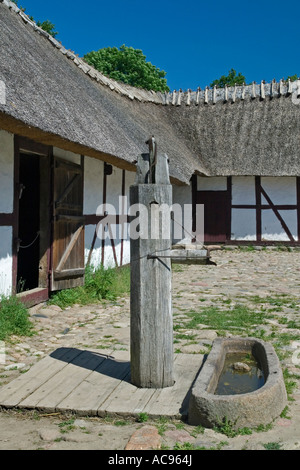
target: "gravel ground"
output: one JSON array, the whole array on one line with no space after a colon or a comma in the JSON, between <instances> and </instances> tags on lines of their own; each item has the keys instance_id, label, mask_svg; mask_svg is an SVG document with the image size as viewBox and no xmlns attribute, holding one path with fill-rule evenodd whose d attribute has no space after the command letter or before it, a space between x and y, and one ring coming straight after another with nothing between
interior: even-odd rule
<instances>
[{"instance_id":1,"label":"gravel ground","mask_svg":"<svg viewBox=\"0 0 300 470\"><path fill-rule=\"evenodd\" d=\"M0 410L0 449L20 450L24 449L71 450L87 449L102 450L122 450L127 446L135 432L147 427L155 433L161 449L195 449L200 448L230 450L262 450L267 449L300 450L300 394L299 389L300 367L300 294L300 251L284 251L269 248L265 250L226 249L212 252L212 258L217 266L173 266L173 281L174 348L175 352L207 354L214 339L219 335L250 334L272 342L276 347L283 369L290 374L290 381L296 383L291 393L287 413L276 420L268 430L233 436L230 431L225 434L215 430L198 428L185 423L165 420L137 422L129 419L80 417L55 414L49 415L23 410ZM14 337L5 344L5 363L0 364L0 386L9 382L23 373L44 356L61 347L129 349L130 338L129 333L130 315L129 296L95 305L81 306L77 305L63 310L57 306L42 304L29 309L36 334L30 337ZM206 308L218 309L220 313L233 309L239 304L264 313L264 321L259 325L244 326L235 331L231 328L220 329L200 322L195 326L190 326L191 312L199 312Z\"/></svg>"}]
</instances>

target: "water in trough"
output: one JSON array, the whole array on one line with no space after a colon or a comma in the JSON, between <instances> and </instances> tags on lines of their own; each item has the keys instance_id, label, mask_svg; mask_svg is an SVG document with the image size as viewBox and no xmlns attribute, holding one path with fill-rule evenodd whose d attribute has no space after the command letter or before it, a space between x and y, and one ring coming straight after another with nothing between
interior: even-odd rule
<instances>
[{"instance_id":1,"label":"water in trough","mask_svg":"<svg viewBox=\"0 0 300 470\"><path fill-rule=\"evenodd\" d=\"M265 381L263 372L255 358L252 355L239 353L230 353L226 355L224 366L217 385L215 392L216 395L225 395L242 394L252 392L258 389L264 385Z\"/></svg>"}]
</instances>

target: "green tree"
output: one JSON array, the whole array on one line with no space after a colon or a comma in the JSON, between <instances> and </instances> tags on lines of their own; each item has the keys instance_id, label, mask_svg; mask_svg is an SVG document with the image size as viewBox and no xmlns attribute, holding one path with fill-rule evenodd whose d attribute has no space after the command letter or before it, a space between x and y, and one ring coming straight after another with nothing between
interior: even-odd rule
<instances>
[{"instance_id":1,"label":"green tree","mask_svg":"<svg viewBox=\"0 0 300 470\"><path fill-rule=\"evenodd\" d=\"M286 80L287 82L289 78L291 82L298 80L298 77L296 73L295 75L289 76L288 76Z\"/></svg>"},{"instance_id":2,"label":"green tree","mask_svg":"<svg viewBox=\"0 0 300 470\"><path fill-rule=\"evenodd\" d=\"M55 38L55 36L59 33L56 31L54 31L55 25L48 20L46 20L42 22L38 21L37 22L36 24L42 29L48 33L53 37Z\"/></svg>"},{"instance_id":3,"label":"green tree","mask_svg":"<svg viewBox=\"0 0 300 470\"><path fill-rule=\"evenodd\" d=\"M58 33L57 31L54 31L55 27L55 25L48 20L46 20L42 22L38 21L36 23L38 27L39 27L55 38ZM23 7L18 5L18 0L10 0L14 3L25 13L26 9ZM35 21L33 17L34 16L29 16L29 17L31 21Z\"/></svg>"},{"instance_id":4,"label":"green tree","mask_svg":"<svg viewBox=\"0 0 300 470\"><path fill-rule=\"evenodd\" d=\"M246 82L245 81L245 77L240 73L237 74L235 70L232 68L229 72L227 76L224 75L219 78L221 79L217 79L213 81L210 85L210 87L212 87L216 86L219 88L223 88L226 86L224 85L230 86L234 86L235 84L240 85L241 85Z\"/></svg>"},{"instance_id":5,"label":"green tree","mask_svg":"<svg viewBox=\"0 0 300 470\"><path fill-rule=\"evenodd\" d=\"M102 48L97 51L92 51L83 56L86 62L107 76L117 81L120 81L139 88L156 91L170 91L165 77L166 72L146 61L146 57L141 50L123 45L119 48L113 47Z\"/></svg>"}]
</instances>

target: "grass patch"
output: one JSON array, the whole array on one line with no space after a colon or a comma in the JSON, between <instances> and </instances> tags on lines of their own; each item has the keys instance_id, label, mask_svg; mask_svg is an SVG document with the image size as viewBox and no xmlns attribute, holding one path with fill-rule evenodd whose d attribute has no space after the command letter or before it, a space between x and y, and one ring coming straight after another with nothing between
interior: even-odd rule
<instances>
[{"instance_id":1,"label":"grass patch","mask_svg":"<svg viewBox=\"0 0 300 470\"><path fill-rule=\"evenodd\" d=\"M30 321L28 312L25 306L17 297L13 296L8 297L0 296L0 340L7 340L11 335L24 336L31 336L34 332L32 323Z\"/></svg>"},{"instance_id":2,"label":"grass patch","mask_svg":"<svg viewBox=\"0 0 300 470\"><path fill-rule=\"evenodd\" d=\"M263 447L267 450L280 450L282 446L283 445L276 442L271 442L269 443L263 444Z\"/></svg>"},{"instance_id":3,"label":"grass patch","mask_svg":"<svg viewBox=\"0 0 300 470\"><path fill-rule=\"evenodd\" d=\"M128 294L130 291L130 267L128 266L117 268L105 268L101 265L99 268L95 269L91 267L86 268L84 285L79 287L63 290L56 293L51 296L49 303L57 305L63 308L76 304L85 305L95 303L97 303L102 300L114 300L124 294Z\"/></svg>"},{"instance_id":4,"label":"grass patch","mask_svg":"<svg viewBox=\"0 0 300 470\"><path fill-rule=\"evenodd\" d=\"M72 418L68 420L58 424L61 433L66 433L75 429L74 423L75 419L76 418Z\"/></svg>"},{"instance_id":5,"label":"grass patch","mask_svg":"<svg viewBox=\"0 0 300 470\"><path fill-rule=\"evenodd\" d=\"M190 442L186 442L182 443L176 442L173 448L173 450L203 450L207 449L203 446L195 446Z\"/></svg>"},{"instance_id":6,"label":"grass patch","mask_svg":"<svg viewBox=\"0 0 300 470\"><path fill-rule=\"evenodd\" d=\"M272 296L261 297L257 295L249 296L248 299L251 302L255 304L268 304L272 306L279 307L286 307L296 309L298 309L299 305L298 300L285 294L276 295Z\"/></svg>"},{"instance_id":7,"label":"grass patch","mask_svg":"<svg viewBox=\"0 0 300 470\"><path fill-rule=\"evenodd\" d=\"M114 422L115 427L116 426L120 426L119 427L125 426L130 424L130 421L122 420L118 420Z\"/></svg>"},{"instance_id":8,"label":"grass patch","mask_svg":"<svg viewBox=\"0 0 300 470\"><path fill-rule=\"evenodd\" d=\"M235 427L235 423L231 422L227 417L224 417L213 429L217 432L219 432L226 435L227 437L231 437L231 438L235 437L239 435L250 435L254 432L265 432L271 429L272 427L272 423L271 423L264 425L262 424L253 429L246 427L236 429Z\"/></svg>"},{"instance_id":9,"label":"grass patch","mask_svg":"<svg viewBox=\"0 0 300 470\"><path fill-rule=\"evenodd\" d=\"M235 429L234 424L226 417L225 416L221 422L213 428L216 432L219 432L226 435L228 437L235 437L238 435L247 435L252 434L252 430L246 427L244 428Z\"/></svg>"},{"instance_id":10,"label":"grass patch","mask_svg":"<svg viewBox=\"0 0 300 470\"><path fill-rule=\"evenodd\" d=\"M299 384L297 382L298 376L295 375L290 373L286 367L283 371L283 376L286 389L289 402L290 401L294 401L293 397L292 399L292 395ZM295 379L297 380L292 380Z\"/></svg>"},{"instance_id":11,"label":"grass patch","mask_svg":"<svg viewBox=\"0 0 300 470\"><path fill-rule=\"evenodd\" d=\"M185 328L196 329L199 324L204 324L213 329L220 330L240 329L243 330L255 327L266 323L267 316L264 312L253 310L243 305L236 305L231 309L222 309L213 306L202 310L198 312L191 311L186 314L192 319L185 324Z\"/></svg>"},{"instance_id":12,"label":"grass patch","mask_svg":"<svg viewBox=\"0 0 300 470\"><path fill-rule=\"evenodd\" d=\"M156 424L157 430L158 430L158 434L161 436L165 433L167 429L168 419L166 417L162 416L161 416L158 420Z\"/></svg>"},{"instance_id":13,"label":"grass patch","mask_svg":"<svg viewBox=\"0 0 300 470\"><path fill-rule=\"evenodd\" d=\"M194 340L196 336L196 334L189 334L179 333L175 335L176 340L181 340L179 339L186 340Z\"/></svg>"},{"instance_id":14,"label":"grass patch","mask_svg":"<svg viewBox=\"0 0 300 470\"><path fill-rule=\"evenodd\" d=\"M148 414L144 412L142 412L138 414L137 421L141 423L146 422L149 420Z\"/></svg>"}]
</instances>

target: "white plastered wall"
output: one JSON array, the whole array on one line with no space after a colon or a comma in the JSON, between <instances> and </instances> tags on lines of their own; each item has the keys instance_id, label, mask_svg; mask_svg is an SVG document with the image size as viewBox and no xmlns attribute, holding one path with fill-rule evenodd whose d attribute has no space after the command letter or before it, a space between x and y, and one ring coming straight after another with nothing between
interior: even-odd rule
<instances>
[{"instance_id":1,"label":"white plastered wall","mask_svg":"<svg viewBox=\"0 0 300 470\"><path fill-rule=\"evenodd\" d=\"M106 206L103 205L103 182L104 162L96 159L85 156L84 165L84 215L104 215L104 210L113 215L118 215L124 212L127 216L127 210L130 204L129 197L129 188L134 182L136 173L127 171L125 173L125 196L127 199L127 205L123 206L124 200L120 199L122 195L122 181L123 171L116 167L112 166L112 174L106 176ZM115 257L116 255L117 265L130 263L130 241L128 237L128 227L126 222L121 233L121 227L114 224L110 226L111 232L106 228L103 234L101 225L99 228L98 235L95 240L91 256L90 263L94 268L99 266L102 261L102 233L105 241L104 248L104 267L116 266ZM87 263L95 233L95 225L86 225L85 230L85 260ZM121 248L122 244L122 259L121 258ZM113 239L113 244L111 241L111 236Z\"/></svg>"},{"instance_id":2,"label":"white plastered wall","mask_svg":"<svg viewBox=\"0 0 300 470\"><path fill-rule=\"evenodd\" d=\"M14 185L13 181L14 175L14 135L3 130L0 130L0 186L1 190L0 207L0 213L13 213L13 191Z\"/></svg>"},{"instance_id":3,"label":"white plastered wall","mask_svg":"<svg viewBox=\"0 0 300 470\"><path fill-rule=\"evenodd\" d=\"M191 185L187 185L181 186L177 185L173 185L173 211L174 215L173 230L172 229L173 237L173 244L184 243L191 243L192 235L192 189ZM184 231L182 228L183 225Z\"/></svg>"},{"instance_id":4,"label":"white plastered wall","mask_svg":"<svg viewBox=\"0 0 300 470\"><path fill-rule=\"evenodd\" d=\"M281 223L272 210L262 210L262 240L284 241L288 241L290 240L287 233L286 233L281 224ZM279 212L287 226L295 241L299 240L298 239L297 232L297 218L296 211L286 210L279 210Z\"/></svg>"},{"instance_id":5,"label":"white plastered wall","mask_svg":"<svg viewBox=\"0 0 300 470\"><path fill-rule=\"evenodd\" d=\"M296 177L261 177L261 185L271 200L273 204L286 205L296 205L297 201L296 186ZM282 226L280 221L272 209L262 210L262 240L289 241L289 237ZM293 210L278 210L279 213L287 226L293 237L296 241L298 240L297 231L297 209ZM262 204L269 204L263 195L262 194Z\"/></svg>"},{"instance_id":6,"label":"white plastered wall","mask_svg":"<svg viewBox=\"0 0 300 470\"><path fill-rule=\"evenodd\" d=\"M96 159L88 157L85 157L84 162L84 205L83 210L84 214L96 214L97 207L103 203L103 173L104 163Z\"/></svg>"},{"instance_id":7,"label":"white plastered wall","mask_svg":"<svg viewBox=\"0 0 300 470\"><path fill-rule=\"evenodd\" d=\"M69 151L55 147L53 149L53 155L56 157L58 157L71 162L78 164L80 164L81 158L81 156L70 151Z\"/></svg>"},{"instance_id":8,"label":"white plastered wall","mask_svg":"<svg viewBox=\"0 0 300 470\"><path fill-rule=\"evenodd\" d=\"M0 227L0 241L1 239L0 248L0 296L2 295L9 296L12 292L12 227L3 226L5 227Z\"/></svg>"},{"instance_id":9,"label":"white plastered wall","mask_svg":"<svg viewBox=\"0 0 300 470\"><path fill-rule=\"evenodd\" d=\"M84 209L83 211L85 215L97 214L97 207L103 203L103 176L104 162L96 159L85 156L84 163ZM101 240L97 237L94 244L93 250L91 254L90 264L95 267L99 266L101 264L102 254L102 247ZM85 230L85 262L87 263L95 232L95 225L86 225Z\"/></svg>"},{"instance_id":10,"label":"white plastered wall","mask_svg":"<svg viewBox=\"0 0 300 470\"><path fill-rule=\"evenodd\" d=\"M296 188L296 177L261 177L261 186L275 205L296 205L297 201ZM232 208L231 217L231 240L256 240L256 210L244 208ZM232 205L256 205L255 188L255 176L248 176L246 177L232 177ZM261 211L262 241L289 241L289 238L276 215L272 209L268 208ZM298 240L297 231L297 209L292 210L279 210L279 212L290 231L296 241ZM261 198L261 203L265 205L270 205L262 193Z\"/></svg>"},{"instance_id":11,"label":"white plastered wall","mask_svg":"<svg viewBox=\"0 0 300 470\"><path fill-rule=\"evenodd\" d=\"M107 176L106 201L111 207L107 207L107 212L117 215L127 215L130 204L130 199L129 190L135 179L135 172L125 171L124 199L122 196L122 182L123 170L113 167L112 174ZM128 234L128 223L121 225L111 227L111 234L107 233L109 235L113 237L114 248L108 236L105 240L105 247L104 266L115 266L115 255L117 260L118 265L130 263L130 240ZM122 260L121 257L121 249L122 251Z\"/></svg>"},{"instance_id":12,"label":"white plastered wall","mask_svg":"<svg viewBox=\"0 0 300 470\"><path fill-rule=\"evenodd\" d=\"M14 177L14 136L12 134L0 129L0 186L1 190L0 207L0 213L13 213L13 199ZM0 228L0 295L10 295L12 290L12 227L2 226Z\"/></svg>"},{"instance_id":13,"label":"white plastered wall","mask_svg":"<svg viewBox=\"0 0 300 470\"><path fill-rule=\"evenodd\" d=\"M232 208L231 217L231 240L247 240L251 241L256 239L256 210L254 209ZM255 186L255 176L247 176L245 177L232 177L232 205L256 205Z\"/></svg>"},{"instance_id":14,"label":"white plastered wall","mask_svg":"<svg viewBox=\"0 0 300 470\"><path fill-rule=\"evenodd\" d=\"M107 210L108 214L116 215L119 214L119 198L122 194L122 170L116 167L112 167L112 174L107 176L106 189L106 196ZM105 234L107 235L105 239L105 244L104 267L112 267L116 264L114 256L114 249L118 266L120 264L121 242L119 234L118 227L116 224L112 224L109 228L106 229ZM113 243L111 242L111 238L113 239Z\"/></svg>"},{"instance_id":15,"label":"white plastered wall","mask_svg":"<svg viewBox=\"0 0 300 470\"><path fill-rule=\"evenodd\" d=\"M231 240L240 240L251 241L256 240L256 209L232 209L231 220Z\"/></svg>"},{"instance_id":16,"label":"white plastered wall","mask_svg":"<svg viewBox=\"0 0 300 470\"><path fill-rule=\"evenodd\" d=\"M122 264L128 264L130 261L130 239L128 234L129 228L129 224L125 223L123 229L123 235L122 233L123 239L123 255ZM134 184L136 174L133 172L126 171L125 174L125 195L127 199L127 203L128 209L130 205L130 186ZM125 207L124 210L126 210Z\"/></svg>"}]
</instances>

